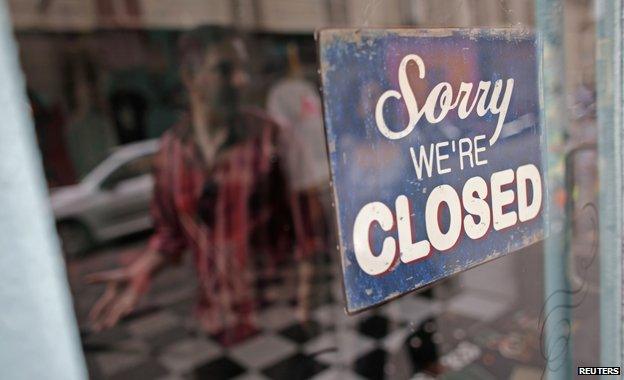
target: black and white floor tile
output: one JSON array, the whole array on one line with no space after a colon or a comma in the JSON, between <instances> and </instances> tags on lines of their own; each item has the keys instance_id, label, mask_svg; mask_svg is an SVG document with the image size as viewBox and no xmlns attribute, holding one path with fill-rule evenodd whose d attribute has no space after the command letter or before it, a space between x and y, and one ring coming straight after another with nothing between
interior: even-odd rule
<instances>
[{"instance_id":1,"label":"black and white floor tile","mask_svg":"<svg viewBox=\"0 0 624 380\"><path fill-rule=\"evenodd\" d=\"M495 346L487 347L489 335L501 339L503 332L493 330L487 336L488 327L510 312L510 304L506 298L476 290L449 292L447 299L431 298L424 294L410 294L383 307L348 317L342 309L342 290L337 265L325 260L318 265L314 289L317 301L309 322L303 325L297 322L294 304L293 279L297 274L293 267L279 268L284 278L275 278L273 270L268 277L258 279L258 293L264 298L257 316L260 331L248 339L225 348L215 339L195 332L190 321L194 298L194 289L190 283L192 268L187 264L169 271L154 286L148 301L142 310L109 331L83 334L83 343L92 379L271 379L371 379L396 378L431 379L433 374L441 372L440 361L461 367L462 379L482 379L515 376L519 379L528 374L534 374L540 359L514 362L501 354ZM473 355L475 359L460 363L466 353L454 354L462 342L471 344L462 348ZM85 308L95 298L95 291L82 304Z\"/></svg>"}]
</instances>

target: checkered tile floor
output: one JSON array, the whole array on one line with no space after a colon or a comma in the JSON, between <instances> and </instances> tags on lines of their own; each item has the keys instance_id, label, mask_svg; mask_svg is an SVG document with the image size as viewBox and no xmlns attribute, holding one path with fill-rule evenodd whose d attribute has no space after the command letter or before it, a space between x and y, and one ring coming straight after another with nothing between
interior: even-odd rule
<instances>
[{"instance_id":1,"label":"checkered tile floor","mask_svg":"<svg viewBox=\"0 0 624 380\"><path fill-rule=\"evenodd\" d=\"M459 291L448 284L441 284L439 293L447 293L449 297L432 299L424 295L409 295L378 309L349 317L343 313L339 266L328 259L317 262L314 284L315 304L310 323L300 325L295 318L293 287L296 272L292 264L279 268L280 278L259 276L258 291L263 300L258 316L260 331L248 339L229 347L220 346L217 339L196 333L192 327L191 312L195 297L192 268L187 264L166 271L155 283L148 299L135 314L124 320L118 327L99 333L83 332L83 345L92 379L361 379L403 378L426 379L443 368L463 372L462 378L508 378L519 375L540 374L540 358L531 357L515 362L501 354L489 342L487 337L500 342L502 333L482 328L485 322L495 322L511 312L509 301L504 297L472 291ZM112 265L117 261L103 254L70 267L70 277L74 291L78 320L84 321L87 310L101 290L82 285L78 279L85 273ZM540 352L536 346L524 351Z\"/></svg>"}]
</instances>

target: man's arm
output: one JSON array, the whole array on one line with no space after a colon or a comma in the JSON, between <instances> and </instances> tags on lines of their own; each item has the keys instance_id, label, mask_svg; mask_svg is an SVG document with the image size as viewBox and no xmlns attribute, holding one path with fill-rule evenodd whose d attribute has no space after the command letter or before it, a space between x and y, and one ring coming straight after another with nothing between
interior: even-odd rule
<instances>
[{"instance_id":1,"label":"man's arm","mask_svg":"<svg viewBox=\"0 0 624 380\"><path fill-rule=\"evenodd\" d=\"M86 281L91 284L103 283L107 285L104 293L93 306L89 314L89 319L94 330L98 331L112 327L122 318L133 311L141 297L148 289L152 278L164 265L166 261L161 253L149 248L128 266L106 271L94 273L86 276Z\"/></svg>"},{"instance_id":2,"label":"man's arm","mask_svg":"<svg viewBox=\"0 0 624 380\"><path fill-rule=\"evenodd\" d=\"M129 265L116 269L92 274L85 277L88 283L107 283L105 292L92 308L89 318L95 331L112 327L122 318L134 310L138 302L148 289L152 279L172 258L178 258L186 247L185 240L181 231L177 214L173 203L172 184L169 180L171 169L166 165L172 165L174 161L170 154L172 141L170 135L162 138L162 149L156 157L154 165L154 193L152 201L151 210L155 231L151 237L148 246L142 254Z\"/></svg>"}]
</instances>

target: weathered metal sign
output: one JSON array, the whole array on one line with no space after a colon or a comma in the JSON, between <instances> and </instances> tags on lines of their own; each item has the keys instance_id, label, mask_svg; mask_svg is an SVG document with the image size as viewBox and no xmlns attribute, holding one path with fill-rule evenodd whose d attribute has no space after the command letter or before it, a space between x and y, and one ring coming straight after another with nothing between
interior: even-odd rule
<instances>
[{"instance_id":1,"label":"weathered metal sign","mask_svg":"<svg viewBox=\"0 0 624 380\"><path fill-rule=\"evenodd\" d=\"M512 30L324 30L320 32L320 56L326 129L348 312L356 312L511 252L540 240L544 235L543 209L545 194L542 160L543 131L539 119L538 69L535 38L524 31Z\"/></svg>"}]
</instances>

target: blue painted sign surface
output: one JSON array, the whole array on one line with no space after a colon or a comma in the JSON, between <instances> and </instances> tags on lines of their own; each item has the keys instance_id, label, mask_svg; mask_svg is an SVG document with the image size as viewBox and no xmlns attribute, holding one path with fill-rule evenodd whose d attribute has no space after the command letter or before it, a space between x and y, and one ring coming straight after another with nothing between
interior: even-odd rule
<instances>
[{"instance_id":1,"label":"blue painted sign surface","mask_svg":"<svg viewBox=\"0 0 624 380\"><path fill-rule=\"evenodd\" d=\"M535 38L523 30L430 30L402 29L398 30L324 30L320 32L320 57L326 130L348 312L356 312L519 249L544 238L545 184L542 157L543 131L539 119L538 67Z\"/></svg>"}]
</instances>

